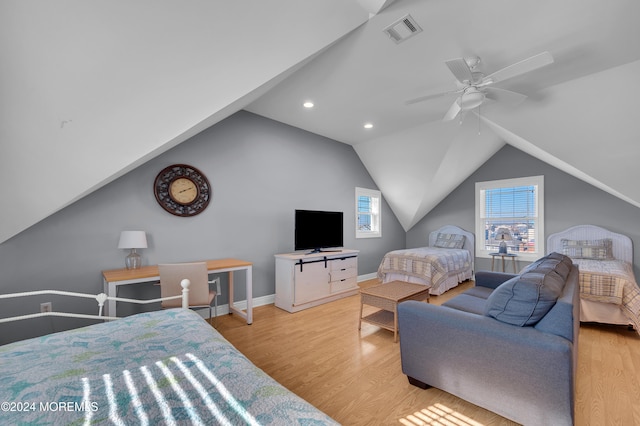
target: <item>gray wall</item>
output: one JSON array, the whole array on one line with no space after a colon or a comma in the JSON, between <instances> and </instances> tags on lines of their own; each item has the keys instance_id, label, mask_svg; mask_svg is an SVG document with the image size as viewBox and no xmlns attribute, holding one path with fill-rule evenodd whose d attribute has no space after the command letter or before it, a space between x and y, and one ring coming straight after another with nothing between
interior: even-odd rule
<instances>
[{"instance_id":1,"label":"gray wall","mask_svg":"<svg viewBox=\"0 0 640 426\"><path fill-rule=\"evenodd\" d=\"M454 224L475 233L475 182L539 175L544 175L545 207L545 242L547 236L575 225L584 224L597 225L628 236L632 239L635 247L640 247L640 209L533 157L509 145L506 145L475 172L407 233L407 247L416 247L424 244L430 232L445 224ZM476 270L491 270L491 259L476 258ZM640 255L634 250L634 273L640 277ZM518 267L524 266L525 262L519 262Z\"/></svg>"},{"instance_id":2,"label":"gray wall","mask_svg":"<svg viewBox=\"0 0 640 426\"><path fill-rule=\"evenodd\" d=\"M406 234L385 202L383 206L382 239L355 239L354 212L355 186L378 189L351 146L344 144L242 111L232 116L28 229L0 246L0 292L5 293L43 289L53 289L93 293L102 291L101 270L123 267L126 251L116 249L120 230L143 230L147 232L149 248L140 250L145 264L234 257L253 262L253 296L258 297L274 294L274 254L293 251L294 214L295 208L343 211L345 216L345 247L360 250L359 275L374 273L385 252L404 247ZM213 189L213 197L207 209L198 216L183 219L167 213L156 203L153 192L153 181L160 170L173 163L186 163L199 169L208 177ZM42 318L0 325L0 344L11 341L74 327L88 322L59 318ZM52 296L37 296L12 302L0 301L3 317L38 312L40 302L53 300L54 310L94 313L94 302L75 299L71 301ZM156 298L160 290L151 284L121 287L119 296ZM243 277L238 273L237 299L244 299ZM119 313L128 314L138 310L119 306ZM227 303L225 285L221 304Z\"/></svg>"}]
</instances>

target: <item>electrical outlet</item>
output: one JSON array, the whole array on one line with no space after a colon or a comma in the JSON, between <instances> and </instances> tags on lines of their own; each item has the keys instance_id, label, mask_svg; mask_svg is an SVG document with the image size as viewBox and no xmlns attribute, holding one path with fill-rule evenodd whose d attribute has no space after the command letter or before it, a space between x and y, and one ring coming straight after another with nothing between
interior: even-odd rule
<instances>
[{"instance_id":1,"label":"electrical outlet","mask_svg":"<svg viewBox=\"0 0 640 426\"><path fill-rule=\"evenodd\" d=\"M40 312L43 313L52 312L52 302L46 302L40 304Z\"/></svg>"}]
</instances>

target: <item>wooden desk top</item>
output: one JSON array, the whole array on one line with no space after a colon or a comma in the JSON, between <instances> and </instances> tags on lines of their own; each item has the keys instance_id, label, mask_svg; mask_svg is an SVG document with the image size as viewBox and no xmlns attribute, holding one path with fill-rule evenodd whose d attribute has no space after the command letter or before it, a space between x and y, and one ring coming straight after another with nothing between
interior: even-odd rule
<instances>
[{"instance_id":1,"label":"wooden desk top","mask_svg":"<svg viewBox=\"0 0 640 426\"><path fill-rule=\"evenodd\" d=\"M103 276L105 281L109 282L122 281L146 278L150 278L159 276L158 265L149 265L136 269L126 269L126 268L102 271ZM238 259L229 258L225 259L206 260L207 268L210 272L218 269L239 268L252 266L252 262L245 261Z\"/></svg>"}]
</instances>

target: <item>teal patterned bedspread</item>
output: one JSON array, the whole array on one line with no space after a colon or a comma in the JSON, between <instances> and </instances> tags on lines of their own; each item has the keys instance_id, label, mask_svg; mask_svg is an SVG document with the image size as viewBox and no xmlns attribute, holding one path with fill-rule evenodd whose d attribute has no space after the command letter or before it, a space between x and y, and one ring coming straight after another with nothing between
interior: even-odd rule
<instances>
[{"instance_id":1,"label":"teal patterned bedspread","mask_svg":"<svg viewBox=\"0 0 640 426\"><path fill-rule=\"evenodd\" d=\"M164 311L145 313L113 321L0 346L0 425L81 425L85 424L148 425L224 424L229 425L336 425L335 421L282 386L253 364L198 315L189 310L173 309Z\"/></svg>"}]
</instances>

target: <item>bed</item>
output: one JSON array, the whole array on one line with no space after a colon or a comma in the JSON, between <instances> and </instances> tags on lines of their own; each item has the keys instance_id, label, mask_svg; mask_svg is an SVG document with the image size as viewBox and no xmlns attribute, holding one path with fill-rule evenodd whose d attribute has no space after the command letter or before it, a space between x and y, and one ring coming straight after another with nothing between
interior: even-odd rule
<instances>
[{"instance_id":1,"label":"bed","mask_svg":"<svg viewBox=\"0 0 640 426\"><path fill-rule=\"evenodd\" d=\"M396 280L414 283L431 285L430 294L439 295L473 277L473 269L475 254L475 239L473 234L459 227L452 225L447 225L429 234L429 246L391 251L384 256L379 266L377 273L378 278L384 283Z\"/></svg>"},{"instance_id":2,"label":"bed","mask_svg":"<svg viewBox=\"0 0 640 426\"><path fill-rule=\"evenodd\" d=\"M253 364L195 312L179 308L139 314L111 321L0 346L0 424L218 424L289 425L293 424L336 425L335 421L282 386Z\"/></svg>"},{"instance_id":3,"label":"bed","mask_svg":"<svg viewBox=\"0 0 640 426\"><path fill-rule=\"evenodd\" d=\"M633 270L633 246L630 237L593 225L578 225L548 236L547 251L560 253L570 256L579 269L580 273L581 321L632 326L640 333L640 288L637 284Z\"/></svg>"}]
</instances>

